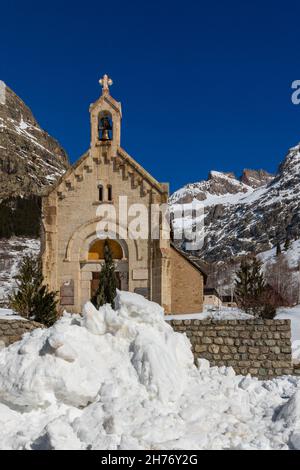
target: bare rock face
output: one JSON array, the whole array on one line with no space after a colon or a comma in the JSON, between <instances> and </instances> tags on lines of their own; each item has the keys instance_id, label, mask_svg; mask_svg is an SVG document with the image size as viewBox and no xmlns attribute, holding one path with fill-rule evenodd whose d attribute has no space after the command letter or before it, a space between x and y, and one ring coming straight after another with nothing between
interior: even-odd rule
<instances>
[{"instance_id":1,"label":"bare rock face","mask_svg":"<svg viewBox=\"0 0 300 470\"><path fill-rule=\"evenodd\" d=\"M39 236L40 235L41 195L65 172L69 165L67 155L59 143L39 126L31 111L17 95L0 80L0 306L8 306L8 297L15 285L15 276L18 272L18 268L24 254L38 254L40 245Z\"/></svg>"},{"instance_id":2,"label":"bare rock face","mask_svg":"<svg viewBox=\"0 0 300 470\"><path fill-rule=\"evenodd\" d=\"M258 170L244 169L241 178L241 182L253 188L257 188L262 186L265 185L270 182L274 179L274 175L273 175L262 169Z\"/></svg>"},{"instance_id":3,"label":"bare rock face","mask_svg":"<svg viewBox=\"0 0 300 470\"><path fill-rule=\"evenodd\" d=\"M244 183L236 179L234 173L227 173L215 171L210 171L207 180L196 183L190 183L174 193L170 198L171 204L175 203L182 204L191 202L194 198L200 201L204 201L211 196L217 196L229 194L246 193L249 189Z\"/></svg>"},{"instance_id":4,"label":"bare rock face","mask_svg":"<svg viewBox=\"0 0 300 470\"><path fill-rule=\"evenodd\" d=\"M194 198L203 201L205 213L205 232L204 245L198 252L193 254L206 261L210 262L227 261L246 254L263 252L272 248L279 242L283 243L286 239L295 240L300 238L300 144L291 149L281 164L275 177L262 170L244 170L241 181L235 179L233 175L215 172L205 181L188 185L174 193L170 198L171 212L177 204L191 202ZM189 219L186 226L190 225Z\"/></svg>"},{"instance_id":5,"label":"bare rock face","mask_svg":"<svg viewBox=\"0 0 300 470\"><path fill-rule=\"evenodd\" d=\"M17 196L38 195L42 194L43 190L53 183L65 172L68 167L68 158L64 150L55 139L46 132L40 128L31 111L19 97L8 87L2 82L0 82L0 199Z\"/></svg>"}]
</instances>

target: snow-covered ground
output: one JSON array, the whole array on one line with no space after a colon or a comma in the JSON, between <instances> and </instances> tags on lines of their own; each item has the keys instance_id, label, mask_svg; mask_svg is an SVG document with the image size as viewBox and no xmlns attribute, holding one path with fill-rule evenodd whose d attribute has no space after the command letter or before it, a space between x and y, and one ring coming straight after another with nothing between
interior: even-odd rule
<instances>
[{"instance_id":1,"label":"snow-covered ground","mask_svg":"<svg viewBox=\"0 0 300 470\"><path fill-rule=\"evenodd\" d=\"M170 320L182 320L193 319L206 320L210 319L219 320L235 320L239 319L244 320L253 318L253 316L246 313L237 308L230 307L212 308L207 305L202 313L188 314L165 315L165 319L169 321Z\"/></svg>"},{"instance_id":2,"label":"snow-covered ground","mask_svg":"<svg viewBox=\"0 0 300 470\"><path fill-rule=\"evenodd\" d=\"M289 267L292 268L296 268L299 266L300 262L300 240L296 240L291 242L289 249L285 252L282 244L281 246L282 252L286 258L288 262ZM265 267L266 263L270 262L272 263L276 261L276 247L273 248L264 252L261 252L258 256L262 262Z\"/></svg>"},{"instance_id":3,"label":"snow-covered ground","mask_svg":"<svg viewBox=\"0 0 300 470\"><path fill-rule=\"evenodd\" d=\"M37 239L33 239L21 237L13 237L9 239L0 239L0 306L6 306L8 296L15 287L15 276L17 275L19 266L23 256L29 254L33 255L38 254L40 247L40 241Z\"/></svg>"},{"instance_id":4,"label":"snow-covered ground","mask_svg":"<svg viewBox=\"0 0 300 470\"><path fill-rule=\"evenodd\" d=\"M13 310L4 308L0 308L0 320L20 320L24 320L26 319L16 314Z\"/></svg>"},{"instance_id":5,"label":"snow-covered ground","mask_svg":"<svg viewBox=\"0 0 300 470\"><path fill-rule=\"evenodd\" d=\"M23 339L0 352L0 449L277 449L300 448L300 379L290 376L263 382L254 378L237 376L231 368L210 368L207 361L201 359L197 368L194 364L190 344L186 336L174 332L164 319L162 308L136 294L119 292L115 312L107 305L97 311L90 303L86 305L83 316L65 314L52 328L35 330L25 335Z\"/></svg>"},{"instance_id":6,"label":"snow-covered ground","mask_svg":"<svg viewBox=\"0 0 300 470\"><path fill-rule=\"evenodd\" d=\"M300 305L290 308L282 308L278 309L276 317L278 319L291 319L292 348L292 353L294 362L300 363Z\"/></svg>"}]
</instances>

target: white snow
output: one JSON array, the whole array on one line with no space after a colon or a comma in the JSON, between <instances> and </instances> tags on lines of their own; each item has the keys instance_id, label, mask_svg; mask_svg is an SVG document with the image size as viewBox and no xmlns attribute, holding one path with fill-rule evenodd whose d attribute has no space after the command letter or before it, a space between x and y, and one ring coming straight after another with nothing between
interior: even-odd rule
<instances>
[{"instance_id":1,"label":"white snow","mask_svg":"<svg viewBox=\"0 0 300 470\"><path fill-rule=\"evenodd\" d=\"M40 249L40 241L37 239L32 239L20 237L11 237L13 238L0 240L0 305L6 305L8 296L15 287L16 283L15 278L18 272L19 266L23 256L28 254L37 255Z\"/></svg>"},{"instance_id":2,"label":"white snow","mask_svg":"<svg viewBox=\"0 0 300 470\"><path fill-rule=\"evenodd\" d=\"M253 319L253 316L242 311L238 308L228 307L221 306L220 309L216 308L206 307L204 312L191 314L185 314L165 315L165 320L188 320L193 319L206 320L210 319L217 320L235 320L242 319L244 320L249 319Z\"/></svg>"},{"instance_id":3,"label":"white snow","mask_svg":"<svg viewBox=\"0 0 300 470\"><path fill-rule=\"evenodd\" d=\"M298 306L287 308L281 307L283 308L278 309L276 317L278 319L291 319L291 333L292 349L293 361L296 363L300 363L300 305L296 305Z\"/></svg>"},{"instance_id":4,"label":"white snow","mask_svg":"<svg viewBox=\"0 0 300 470\"><path fill-rule=\"evenodd\" d=\"M277 449L300 448L299 435L300 418L299 411L299 378L288 376L265 382L249 377L236 376L231 368L210 367L206 360L200 360L197 368L194 364L190 344L186 336L175 332L164 320L162 308L136 294L118 292L115 312L108 304L97 311L89 302L85 307L83 316L66 314L50 329L38 329L24 335L23 339L0 352L0 449L7 449L208 449Z\"/></svg>"},{"instance_id":5,"label":"white snow","mask_svg":"<svg viewBox=\"0 0 300 470\"><path fill-rule=\"evenodd\" d=\"M28 128L29 127L28 123L27 123L23 120L23 116L21 116L21 120L19 126L21 130L24 130Z\"/></svg>"},{"instance_id":6,"label":"white snow","mask_svg":"<svg viewBox=\"0 0 300 470\"><path fill-rule=\"evenodd\" d=\"M0 320L20 320L26 320L25 318L21 317L14 312L10 309L2 308L0 308Z\"/></svg>"},{"instance_id":7,"label":"white snow","mask_svg":"<svg viewBox=\"0 0 300 470\"><path fill-rule=\"evenodd\" d=\"M5 104L6 100L6 87L5 83L1 80L0 81L0 104L3 105Z\"/></svg>"},{"instance_id":8,"label":"white snow","mask_svg":"<svg viewBox=\"0 0 300 470\"><path fill-rule=\"evenodd\" d=\"M294 268L299 267L300 263L300 239L291 242L289 249L286 251L284 251L284 247L282 244L281 247L282 253L284 254L288 262L290 268ZM264 252L261 252L258 256L265 265L268 262L275 262L276 260L276 247L273 247L273 248Z\"/></svg>"}]
</instances>

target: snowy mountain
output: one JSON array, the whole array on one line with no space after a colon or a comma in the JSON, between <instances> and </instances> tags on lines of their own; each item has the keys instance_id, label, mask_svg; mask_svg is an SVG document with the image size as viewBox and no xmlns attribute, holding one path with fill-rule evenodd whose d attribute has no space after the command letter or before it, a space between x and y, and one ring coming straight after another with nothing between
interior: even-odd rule
<instances>
[{"instance_id":1,"label":"snowy mountain","mask_svg":"<svg viewBox=\"0 0 300 470\"><path fill-rule=\"evenodd\" d=\"M40 243L39 239L13 237L9 239L0 239L0 306L7 306L7 298L10 293L15 287L15 277L18 272L18 268L20 260L20 255L37 254L40 248Z\"/></svg>"},{"instance_id":2,"label":"snowy mountain","mask_svg":"<svg viewBox=\"0 0 300 470\"><path fill-rule=\"evenodd\" d=\"M201 201L205 207L205 238L203 248L195 254L208 261L213 262L239 256L253 252L260 252L269 250L279 242L283 243L287 238L296 239L300 237L300 206L299 202L300 190L300 144L290 149L285 159L281 164L275 177L262 170L244 170L242 177L238 179L232 174L228 174L217 172L211 172L207 180L188 185L177 191L170 197L171 211L179 204L188 204L194 199Z\"/></svg>"},{"instance_id":3,"label":"snowy mountain","mask_svg":"<svg viewBox=\"0 0 300 470\"><path fill-rule=\"evenodd\" d=\"M14 285L14 276L24 253L37 253L39 248L40 214L40 201L42 193L62 175L68 167L68 158L65 152L58 142L39 126L31 111L25 104L4 82L0 81L0 306L7 306L7 296Z\"/></svg>"},{"instance_id":4,"label":"snowy mountain","mask_svg":"<svg viewBox=\"0 0 300 470\"><path fill-rule=\"evenodd\" d=\"M4 82L0 82L0 195L0 199L16 196L22 196L30 194L41 194L44 188L55 182L60 175L65 171L68 166L68 159L64 150L54 138L41 128L35 119L31 111L25 104Z\"/></svg>"}]
</instances>

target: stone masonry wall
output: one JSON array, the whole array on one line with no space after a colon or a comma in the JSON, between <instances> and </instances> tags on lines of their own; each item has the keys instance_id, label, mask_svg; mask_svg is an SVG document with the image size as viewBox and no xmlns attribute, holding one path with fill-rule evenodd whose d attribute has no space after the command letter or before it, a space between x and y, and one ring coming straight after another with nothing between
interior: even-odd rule
<instances>
[{"instance_id":1,"label":"stone masonry wall","mask_svg":"<svg viewBox=\"0 0 300 470\"><path fill-rule=\"evenodd\" d=\"M191 342L195 359L204 358L208 360L212 366L232 366L236 373L245 375L249 373L261 379L266 379L285 374L292 374L291 339L291 329L290 320L271 320L256 319L252 320L173 320L169 322L175 331L186 334Z\"/></svg>"},{"instance_id":2,"label":"stone masonry wall","mask_svg":"<svg viewBox=\"0 0 300 470\"><path fill-rule=\"evenodd\" d=\"M36 328L44 328L41 324L36 322L23 320L12 320L0 319L0 348L6 346L10 345L16 341L20 340L23 334L32 330Z\"/></svg>"}]
</instances>

